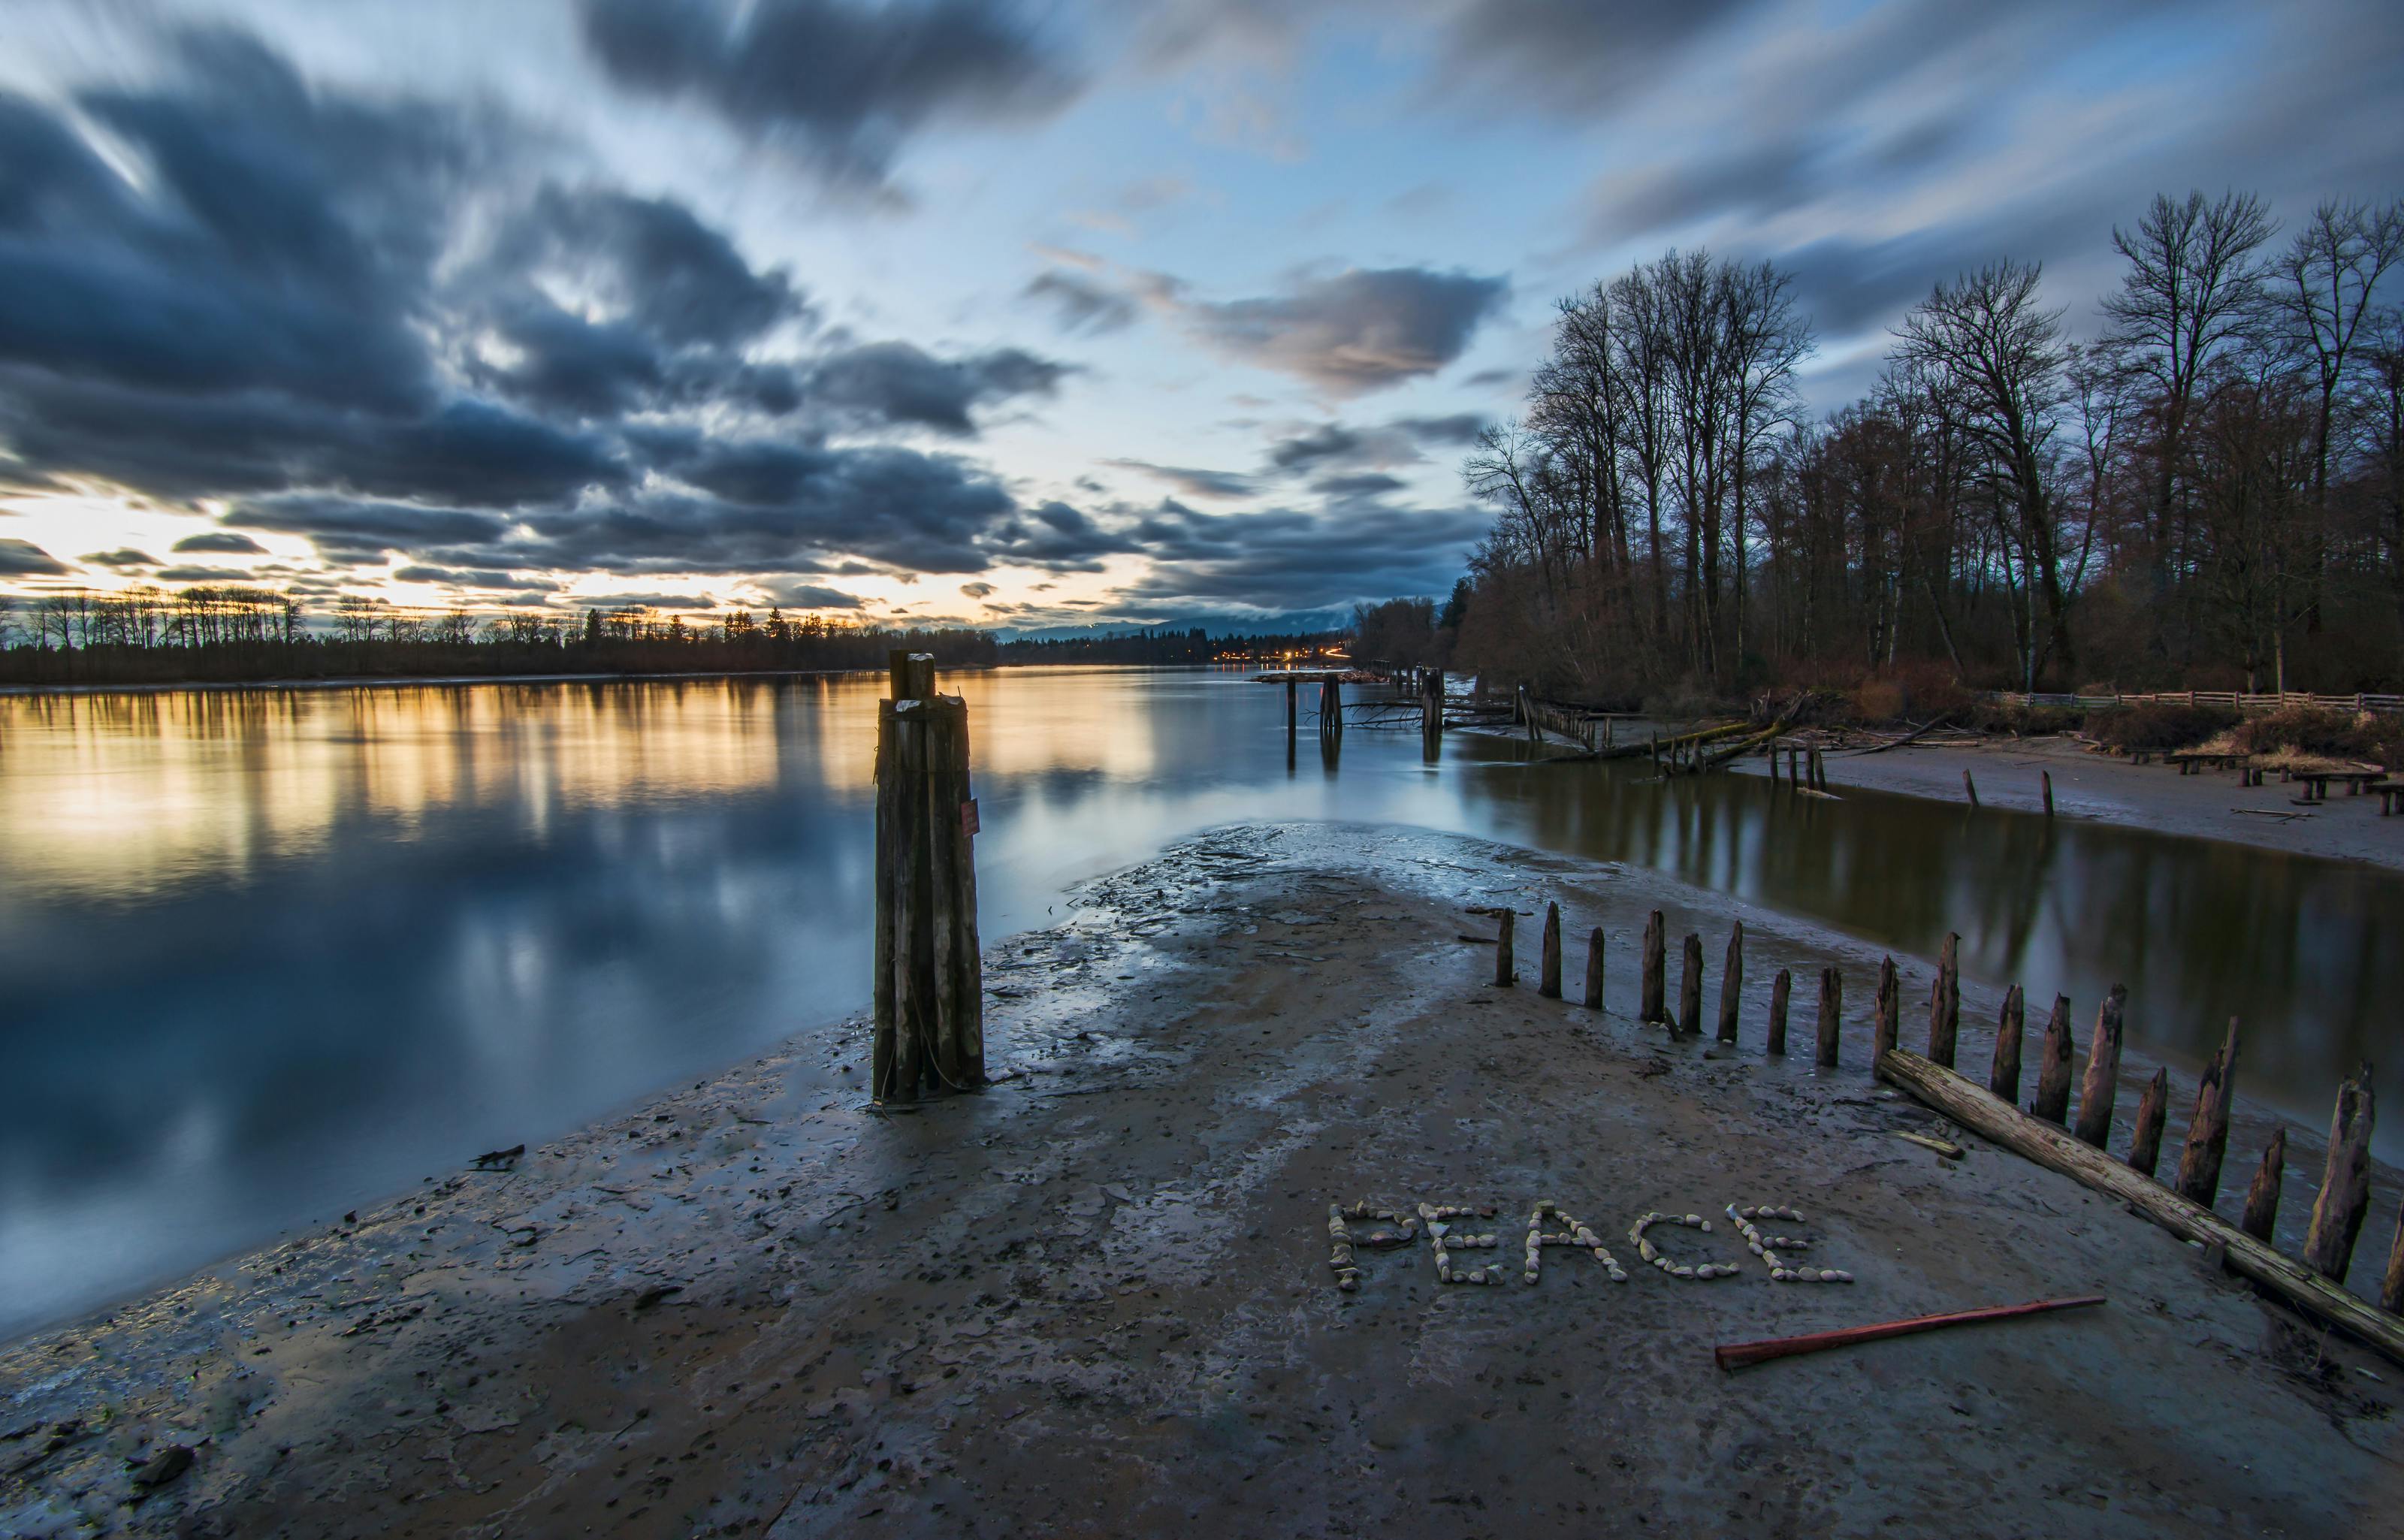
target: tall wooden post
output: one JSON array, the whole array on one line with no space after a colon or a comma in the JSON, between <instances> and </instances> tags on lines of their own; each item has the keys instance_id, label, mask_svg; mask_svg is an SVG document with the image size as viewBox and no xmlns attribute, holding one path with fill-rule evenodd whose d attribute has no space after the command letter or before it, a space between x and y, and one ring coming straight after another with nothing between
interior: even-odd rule
<instances>
[{"instance_id":1,"label":"tall wooden post","mask_svg":"<svg viewBox=\"0 0 2404 1540\"><path fill-rule=\"evenodd\" d=\"M1344 726L1340 678L1330 674L1322 679L1320 707L1321 717L1320 729L1321 739L1340 738Z\"/></svg>"},{"instance_id":2,"label":"tall wooden post","mask_svg":"<svg viewBox=\"0 0 2404 1540\"><path fill-rule=\"evenodd\" d=\"M1725 954L1723 980L1718 1007L1717 1040L1733 1043L1739 1040L1738 1015L1743 971L1743 927L1740 920L1733 923Z\"/></svg>"},{"instance_id":3,"label":"tall wooden post","mask_svg":"<svg viewBox=\"0 0 2404 1540\"><path fill-rule=\"evenodd\" d=\"M1882 959L1874 1003L1874 1043L1871 1061L1873 1065L1899 1044L1899 978L1892 957Z\"/></svg>"},{"instance_id":4,"label":"tall wooden post","mask_svg":"<svg viewBox=\"0 0 2404 1540\"><path fill-rule=\"evenodd\" d=\"M1439 758L1444 726L1445 686L1443 671L1430 667L1423 676L1421 699L1423 757L1431 761Z\"/></svg>"},{"instance_id":5,"label":"tall wooden post","mask_svg":"<svg viewBox=\"0 0 2404 1540\"><path fill-rule=\"evenodd\" d=\"M1515 912L1506 905L1498 914L1498 937L1494 983L1499 987L1514 987L1516 980L1516 969L1514 954Z\"/></svg>"},{"instance_id":6,"label":"tall wooden post","mask_svg":"<svg viewBox=\"0 0 2404 1540\"><path fill-rule=\"evenodd\" d=\"M2342 1283L2369 1206L2370 1146L2375 1113L2369 1064L2365 1064L2341 1085L2334 1112L2323 1179L2314 1205L2301 1261L2327 1277Z\"/></svg>"},{"instance_id":7,"label":"tall wooden post","mask_svg":"<svg viewBox=\"0 0 2404 1540\"><path fill-rule=\"evenodd\" d=\"M1699 1034L1702 987L1702 951L1698 933L1688 932L1682 945L1682 969L1678 1029L1688 1034Z\"/></svg>"},{"instance_id":8,"label":"tall wooden post","mask_svg":"<svg viewBox=\"0 0 2404 1540\"><path fill-rule=\"evenodd\" d=\"M2132 1169L2148 1177L2155 1175L2158 1167L2161 1138L2166 1117L2168 1093L2168 1073L2166 1068L2159 1068L2143 1094L2137 1114L2129 1163Z\"/></svg>"},{"instance_id":9,"label":"tall wooden post","mask_svg":"<svg viewBox=\"0 0 2404 1540\"><path fill-rule=\"evenodd\" d=\"M2007 1104L2017 1105L2021 1075L2022 1039L2024 1023L2024 997L2020 985L2013 984L2006 992L2001 1012L1991 1071L1990 1092Z\"/></svg>"},{"instance_id":10,"label":"tall wooden post","mask_svg":"<svg viewBox=\"0 0 2404 1540\"><path fill-rule=\"evenodd\" d=\"M1587 1008L1600 1010L1603 1003L1605 952L1604 931L1598 926L1590 931L1587 948L1584 1003Z\"/></svg>"},{"instance_id":11,"label":"tall wooden post","mask_svg":"<svg viewBox=\"0 0 2404 1540\"><path fill-rule=\"evenodd\" d=\"M1841 974L1831 965L1823 969L1819 1000L1816 1063L1823 1068L1833 1068L1838 1064L1839 1029L1842 995Z\"/></svg>"},{"instance_id":12,"label":"tall wooden post","mask_svg":"<svg viewBox=\"0 0 2404 1540\"><path fill-rule=\"evenodd\" d=\"M2215 1203L2227 1143L2238 1055L2238 1021L2231 1017L2226 1040L2205 1068L2178 1168L2176 1187L2182 1196L2208 1209Z\"/></svg>"},{"instance_id":13,"label":"tall wooden post","mask_svg":"<svg viewBox=\"0 0 2404 1540\"><path fill-rule=\"evenodd\" d=\"M977 1088L985 1083L982 1017L983 995L972 842L976 827L971 779L967 707L962 697L935 694L932 656L897 651L888 656L892 698L880 703L876 759L874 969L872 1093L879 1102L906 1103L926 1096Z\"/></svg>"},{"instance_id":14,"label":"tall wooden post","mask_svg":"<svg viewBox=\"0 0 2404 1540\"><path fill-rule=\"evenodd\" d=\"M2054 801L2049 771L2041 771L2041 780L2044 813L2049 819L2054 814Z\"/></svg>"},{"instance_id":15,"label":"tall wooden post","mask_svg":"<svg viewBox=\"0 0 2404 1540\"><path fill-rule=\"evenodd\" d=\"M1656 1024L1666 1021L1665 1000L1666 977L1666 920L1661 911L1651 911L1643 935L1641 969L1641 997L1640 1022Z\"/></svg>"},{"instance_id":16,"label":"tall wooden post","mask_svg":"<svg viewBox=\"0 0 2404 1540\"><path fill-rule=\"evenodd\" d=\"M1285 681L1287 735L1290 757L1295 745L1297 727L1298 703L1298 681L1290 675Z\"/></svg>"},{"instance_id":17,"label":"tall wooden post","mask_svg":"<svg viewBox=\"0 0 2404 1540\"><path fill-rule=\"evenodd\" d=\"M1770 1056L1785 1055L1792 977L1790 969L1782 968L1774 975L1767 1033L1766 1050Z\"/></svg>"},{"instance_id":18,"label":"tall wooden post","mask_svg":"<svg viewBox=\"0 0 2404 1540\"><path fill-rule=\"evenodd\" d=\"M2114 984L2102 1005L2087 1068L2081 1083L2078 1113L2073 1131L2076 1138L2098 1149L2108 1148L2124 1036L2123 1015L2127 992L2123 985Z\"/></svg>"},{"instance_id":19,"label":"tall wooden post","mask_svg":"<svg viewBox=\"0 0 2404 1540\"><path fill-rule=\"evenodd\" d=\"M2073 1075L2075 1049L2071 1021L2071 1001L2067 996L2057 995L2040 1050L2037 1090L2030 1110L2034 1115L2060 1125L2066 1125Z\"/></svg>"},{"instance_id":20,"label":"tall wooden post","mask_svg":"<svg viewBox=\"0 0 2404 1540\"><path fill-rule=\"evenodd\" d=\"M2273 1130L2247 1194L2241 1227L2247 1234L2268 1245L2272 1241L2284 1177L2285 1130L2283 1125Z\"/></svg>"},{"instance_id":21,"label":"tall wooden post","mask_svg":"<svg viewBox=\"0 0 2404 1540\"><path fill-rule=\"evenodd\" d=\"M1947 1069L1953 1069L1956 1055L1960 995L1958 970L1959 933L1949 931L1941 945L1937 977L1932 987L1929 1030L1929 1058Z\"/></svg>"},{"instance_id":22,"label":"tall wooden post","mask_svg":"<svg viewBox=\"0 0 2404 1540\"><path fill-rule=\"evenodd\" d=\"M1541 947L1539 994L1544 998L1559 999L1562 995L1560 918L1558 903L1548 902L1542 935Z\"/></svg>"}]
</instances>

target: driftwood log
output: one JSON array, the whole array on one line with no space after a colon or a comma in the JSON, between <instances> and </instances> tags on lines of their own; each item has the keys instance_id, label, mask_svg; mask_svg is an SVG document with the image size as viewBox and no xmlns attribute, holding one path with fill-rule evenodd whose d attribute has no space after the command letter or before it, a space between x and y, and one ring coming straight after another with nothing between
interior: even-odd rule
<instances>
[{"instance_id":1,"label":"driftwood log","mask_svg":"<svg viewBox=\"0 0 2404 1540\"><path fill-rule=\"evenodd\" d=\"M2286 1257L2218 1216L2059 1129L2013 1108L1965 1079L1917 1055L1899 1050L1883 1057L1875 1068L1879 1076L1950 1117L1957 1125L2131 1207L2181 1239L2221 1248L2227 1267L2298 1309L2360 1339L2398 1363L2404 1363L2404 1319L2385 1314L2308 1267Z\"/></svg>"}]
</instances>

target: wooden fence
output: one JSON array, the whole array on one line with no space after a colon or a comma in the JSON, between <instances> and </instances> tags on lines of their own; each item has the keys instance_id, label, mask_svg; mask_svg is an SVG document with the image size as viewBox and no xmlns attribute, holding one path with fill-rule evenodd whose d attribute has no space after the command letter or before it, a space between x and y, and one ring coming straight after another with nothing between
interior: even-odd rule
<instances>
[{"instance_id":1,"label":"wooden fence","mask_svg":"<svg viewBox=\"0 0 2404 1540\"><path fill-rule=\"evenodd\" d=\"M2254 693L2235 692L2191 691L2100 695L2064 693L1989 692L1985 698L1999 704L2027 707L2050 707L2090 710L2158 704L2219 707L2243 712L2268 712L2288 707L2298 707L2388 714L2404 712L2404 695L2384 693L2324 694L2298 692Z\"/></svg>"}]
</instances>

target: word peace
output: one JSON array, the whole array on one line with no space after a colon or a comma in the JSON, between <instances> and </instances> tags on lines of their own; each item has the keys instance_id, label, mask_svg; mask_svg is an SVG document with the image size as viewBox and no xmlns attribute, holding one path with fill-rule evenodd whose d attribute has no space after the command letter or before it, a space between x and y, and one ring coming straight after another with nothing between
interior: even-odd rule
<instances>
[{"instance_id":1,"label":"word peace","mask_svg":"<svg viewBox=\"0 0 2404 1540\"><path fill-rule=\"evenodd\" d=\"M1495 1285L1506 1281L1506 1268L1499 1262L1475 1267L1455 1265L1454 1253L1497 1249L1500 1238L1456 1227L1455 1220L1493 1217L1495 1208L1419 1202L1415 1211L1377 1206L1366 1200L1329 1204L1330 1265L1340 1291L1356 1292L1360 1285L1359 1251L1387 1252L1413 1245L1423 1229L1433 1247L1440 1284ZM1808 1250L1809 1240L1764 1233L1756 1219L1805 1224L1805 1216L1793 1207L1728 1205L1724 1210L1753 1254L1761 1260L1774 1282L1853 1282L1850 1271L1790 1265L1783 1253ZM1594 1230L1549 1199L1539 1201L1528 1217L1521 1274L1524 1284L1538 1283L1544 1247L1566 1246L1592 1253L1617 1284L1629 1277ZM1742 1269L1734 1264L1679 1262L1659 1249L1646 1233L1655 1224L1673 1225L1711 1232L1712 1224L1699 1215L1647 1212L1635 1221L1628 1234L1641 1259L1673 1279L1704 1281L1737 1276ZM1392 1225L1355 1237L1349 1221L1387 1221Z\"/></svg>"}]
</instances>

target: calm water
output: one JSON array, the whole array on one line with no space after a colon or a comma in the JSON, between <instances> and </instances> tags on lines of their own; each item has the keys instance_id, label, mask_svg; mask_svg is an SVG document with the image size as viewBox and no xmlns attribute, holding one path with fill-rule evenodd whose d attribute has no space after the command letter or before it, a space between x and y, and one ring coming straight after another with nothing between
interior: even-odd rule
<instances>
[{"instance_id":1,"label":"calm water","mask_svg":"<svg viewBox=\"0 0 2404 1540\"><path fill-rule=\"evenodd\" d=\"M874 677L0 698L0 1337L10 1336L457 1166L476 1151L543 1138L865 1003ZM1958 928L1972 979L2029 982L2034 1029L2054 987L2080 1001L2082 1037L2100 989L2116 977L2132 988L2131 1033L2153 1054L2192 1067L2232 1013L2251 1024L2244 1085L2321 1121L2341 1064L2393 1056L2404 878L2242 848L1863 792L1802 807L1753 777L1649 786L1634 766L1523 767L1512 745L1453 735L1439 766L1421 765L1416 733L1350 732L1332 770L1308 735L1289 768L1279 691L1226 673L1031 670L954 678L973 707L985 937L1041 923L1064 885L1139 859L1181 833L1241 818L1392 819L1645 865L1923 958Z\"/></svg>"}]
</instances>

